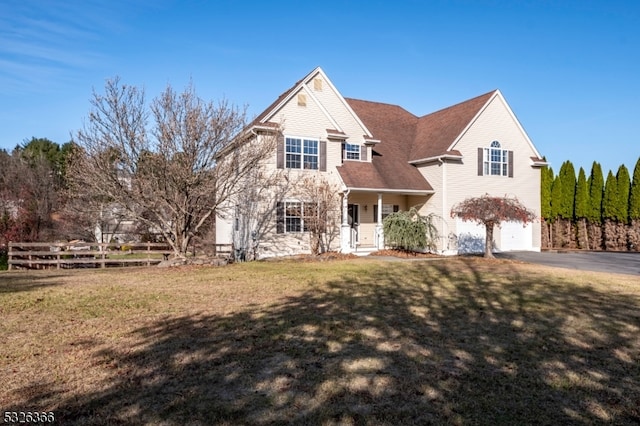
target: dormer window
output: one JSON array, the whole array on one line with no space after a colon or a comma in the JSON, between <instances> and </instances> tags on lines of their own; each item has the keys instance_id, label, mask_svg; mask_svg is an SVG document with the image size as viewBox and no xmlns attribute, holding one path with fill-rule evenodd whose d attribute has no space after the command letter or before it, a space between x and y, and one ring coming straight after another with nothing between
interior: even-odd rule
<instances>
[{"instance_id":1,"label":"dormer window","mask_svg":"<svg viewBox=\"0 0 640 426\"><path fill-rule=\"evenodd\" d=\"M493 140L488 148L478 148L479 159L478 175L504 176L513 177L513 151L510 151L503 149L499 141Z\"/></svg>"},{"instance_id":2,"label":"dormer window","mask_svg":"<svg viewBox=\"0 0 640 426\"><path fill-rule=\"evenodd\" d=\"M360 145L346 143L345 146L345 159L348 160L360 160L360 156L361 150Z\"/></svg>"}]
</instances>

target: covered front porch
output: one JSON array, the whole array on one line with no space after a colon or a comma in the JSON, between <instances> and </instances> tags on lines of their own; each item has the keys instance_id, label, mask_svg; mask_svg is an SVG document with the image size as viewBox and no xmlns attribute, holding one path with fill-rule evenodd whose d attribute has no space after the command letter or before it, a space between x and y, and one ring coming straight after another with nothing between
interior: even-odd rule
<instances>
[{"instance_id":1,"label":"covered front porch","mask_svg":"<svg viewBox=\"0 0 640 426\"><path fill-rule=\"evenodd\" d=\"M419 208L427 202L433 192L427 191L381 191L350 188L344 191L342 195L341 230L340 246L343 253L352 253L360 251L371 251L384 248L383 220L391 213L399 211L405 211L414 206Z\"/></svg>"}]
</instances>

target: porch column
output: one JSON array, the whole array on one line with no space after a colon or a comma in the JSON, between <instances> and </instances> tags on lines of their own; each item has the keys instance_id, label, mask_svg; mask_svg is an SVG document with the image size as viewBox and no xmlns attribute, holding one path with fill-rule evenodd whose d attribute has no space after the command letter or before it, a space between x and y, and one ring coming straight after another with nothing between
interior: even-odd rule
<instances>
[{"instance_id":1,"label":"porch column","mask_svg":"<svg viewBox=\"0 0 640 426\"><path fill-rule=\"evenodd\" d=\"M382 218L382 193L378 193L377 208L376 229L375 229L377 240L377 249L384 249L384 236Z\"/></svg>"},{"instance_id":2,"label":"porch column","mask_svg":"<svg viewBox=\"0 0 640 426\"><path fill-rule=\"evenodd\" d=\"M351 227L348 222L348 200L349 190L343 191L342 202L342 213L341 236L341 240L340 244L342 253L348 253L352 252L351 245Z\"/></svg>"}]
</instances>

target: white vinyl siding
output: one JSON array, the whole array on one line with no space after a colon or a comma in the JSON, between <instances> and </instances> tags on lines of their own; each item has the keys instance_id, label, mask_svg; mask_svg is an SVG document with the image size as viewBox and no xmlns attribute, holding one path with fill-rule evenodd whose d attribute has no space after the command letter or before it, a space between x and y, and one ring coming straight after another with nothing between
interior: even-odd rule
<instances>
[{"instance_id":1,"label":"white vinyl siding","mask_svg":"<svg viewBox=\"0 0 640 426\"><path fill-rule=\"evenodd\" d=\"M457 236L457 227L456 220L450 216L451 207L465 199L485 195L516 197L526 206L539 214L540 208L540 169L531 166L531 157L537 155L527 140L520 127L512 117L507 106L497 95L472 124L452 149L458 150L465 156L461 162L434 163L420 167L422 173L434 188L435 193L422 210L426 213L433 212L440 216L437 221L441 239L441 250L454 249ZM513 178L506 179L503 175L478 176L477 148L485 149L494 140L500 141L501 149L513 152ZM532 235L530 249L540 249L540 224L537 220L531 225ZM499 250L502 242L499 236L500 229L496 227L496 242Z\"/></svg>"}]
</instances>

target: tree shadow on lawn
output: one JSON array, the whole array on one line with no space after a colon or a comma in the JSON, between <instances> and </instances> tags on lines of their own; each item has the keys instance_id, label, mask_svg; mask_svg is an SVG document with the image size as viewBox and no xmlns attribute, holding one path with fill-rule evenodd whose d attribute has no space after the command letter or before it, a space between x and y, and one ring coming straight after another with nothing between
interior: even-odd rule
<instances>
[{"instance_id":1,"label":"tree shadow on lawn","mask_svg":"<svg viewBox=\"0 0 640 426\"><path fill-rule=\"evenodd\" d=\"M431 262L375 266L367 276L351 274L327 285L312 286L307 293L273 305L228 315L200 315L168 318L133 332L140 344L130 348L114 348L94 354L98 361L111 364L115 371L103 390L64 398L55 410L62 424L152 423L173 424L504 424L590 424L597 423L636 424L639 420L640 300L561 282L544 282L534 275L521 275L506 263L505 273L487 280L486 262L468 258L461 263ZM38 406L37 396L26 405Z\"/></svg>"},{"instance_id":2,"label":"tree shadow on lawn","mask_svg":"<svg viewBox=\"0 0 640 426\"><path fill-rule=\"evenodd\" d=\"M0 271L0 294L7 293L28 292L40 288L61 285L63 282L63 274L54 272L50 271L39 271L35 273L27 271Z\"/></svg>"}]
</instances>

